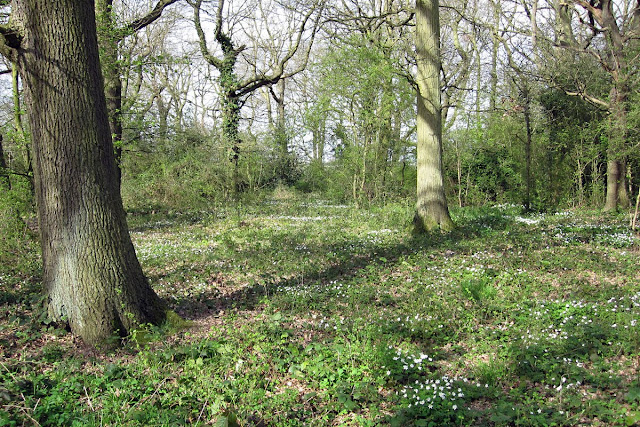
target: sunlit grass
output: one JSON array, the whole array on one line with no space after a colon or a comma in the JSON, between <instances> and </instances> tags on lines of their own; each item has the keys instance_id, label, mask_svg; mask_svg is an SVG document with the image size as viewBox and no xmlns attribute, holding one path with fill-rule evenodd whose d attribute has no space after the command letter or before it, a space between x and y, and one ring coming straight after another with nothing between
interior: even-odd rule
<instances>
[{"instance_id":1,"label":"sunlit grass","mask_svg":"<svg viewBox=\"0 0 640 427\"><path fill-rule=\"evenodd\" d=\"M64 331L49 330L20 316L20 298L6 306L15 319L2 322L3 364L0 370L0 401L5 407L2 422L37 420L41 424L209 425L238 419L239 425L580 425L631 425L640 418L640 333L637 326L640 319L639 239L626 227L626 219L576 211L523 217L515 206L452 210L459 228L450 234L411 235L412 207L407 204L365 210L319 201L288 199L208 212L130 215L132 235L139 258L156 291L181 315L193 321L190 329L168 336L157 330L157 339L147 344L134 343L112 355L84 354ZM2 284L17 282L1 274Z\"/></svg>"}]
</instances>

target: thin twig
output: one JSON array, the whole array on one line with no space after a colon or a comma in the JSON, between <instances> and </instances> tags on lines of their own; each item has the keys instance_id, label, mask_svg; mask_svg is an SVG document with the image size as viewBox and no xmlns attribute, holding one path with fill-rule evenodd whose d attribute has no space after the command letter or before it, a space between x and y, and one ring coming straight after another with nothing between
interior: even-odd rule
<instances>
[{"instance_id":1,"label":"thin twig","mask_svg":"<svg viewBox=\"0 0 640 427\"><path fill-rule=\"evenodd\" d=\"M640 189L639 189L635 208L635 212L633 217L632 226L632 230L635 231L636 229L637 221L639 212L640 202Z\"/></svg>"},{"instance_id":2,"label":"thin twig","mask_svg":"<svg viewBox=\"0 0 640 427\"><path fill-rule=\"evenodd\" d=\"M196 421L196 426L200 421L201 419L205 409L208 403L208 398L207 398L204 403L202 408Z\"/></svg>"},{"instance_id":3,"label":"thin twig","mask_svg":"<svg viewBox=\"0 0 640 427\"><path fill-rule=\"evenodd\" d=\"M94 413L95 411L95 410L92 404L90 397L88 395L87 391L86 386L83 386L86 398L87 398L88 404L90 408Z\"/></svg>"},{"instance_id":4,"label":"thin twig","mask_svg":"<svg viewBox=\"0 0 640 427\"><path fill-rule=\"evenodd\" d=\"M4 406L7 408L15 408L21 410L27 418L28 418L37 426L41 426L41 424L36 420L28 414L28 410L30 409L23 406L15 405L10 405L12 404Z\"/></svg>"},{"instance_id":5,"label":"thin twig","mask_svg":"<svg viewBox=\"0 0 640 427\"><path fill-rule=\"evenodd\" d=\"M5 364L4 362L0 361L0 365L7 371L14 381L17 381L16 377L14 375L8 368Z\"/></svg>"},{"instance_id":6,"label":"thin twig","mask_svg":"<svg viewBox=\"0 0 640 427\"><path fill-rule=\"evenodd\" d=\"M150 399L156 395L167 380L167 378L164 378L158 385L154 391L151 395L137 402L130 408L128 412L131 412L136 406L145 402Z\"/></svg>"}]
</instances>

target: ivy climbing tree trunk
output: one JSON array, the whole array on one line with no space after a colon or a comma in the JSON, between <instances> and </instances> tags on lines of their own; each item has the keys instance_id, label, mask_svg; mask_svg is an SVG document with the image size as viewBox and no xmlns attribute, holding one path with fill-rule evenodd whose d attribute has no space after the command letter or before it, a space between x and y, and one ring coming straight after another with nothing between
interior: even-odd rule
<instances>
[{"instance_id":1,"label":"ivy climbing tree trunk","mask_svg":"<svg viewBox=\"0 0 640 427\"><path fill-rule=\"evenodd\" d=\"M24 129L22 117L23 114L20 95L20 83L18 69L16 64L12 64L12 86L13 108L13 116L15 136L14 140L23 151L24 169L24 174L29 182L30 191L33 197L35 191L35 187L33 177L33 165L30 139Z\"/></svg>"},{"instance_id":2,"label":"ivy climbing tree trunk","mask_svg":"<svg viewBox=\"0 0 640 427\"><path fill-rule=\"evenodd\" d=\"M444 231L452 230L455 226L450 216L445 195L442 156L442 116L440 82L440 45L439 0L416 0L416 30L417 80L418 91L417 98L417 203L414 224L417 231L426 231L438 228Z\"/></svg>"},{"instance_id":3,"label":"ivy climbing tree trunk","mask_svg":"<svg viewBox=\"0 0 640 427\"><path fill-rule=\"evenodd\" d=\"M241 53L246 49L246 45L239 45L233 41L231 31L224 29L224 17L225 0L218 0L216 8L214 23L214 38L222 56L217 56L209 49L206 36L201 21L201 10L204 0L190 0L189 4L194 8L194 23L199 42L201 52L206 62L219 72L218 81L221 91L222 135L227 145L231 147L232 152L230 161L234 164L234 180L235 194L239 194L240 186L238 168L241 141L239 128L240 124L242 101L253 92L263 87L270 87L285 79L294 76L305 69L308 61L311 47L317 31L321 12L323 8L322 1L309 7L305 14L299 16L299 20L294 31L287 36L287 40L283 45L282 52L278 52L267 66L268 71L261 71L255 70L242 80L238 75L236 68ZM291 71L286 72L287 65L301 48L303 44L303 34L310 32L303 55L302 61ZM308 29L308 24L314 14L313 27Z\"/></svg>"},{"instance_id":4,"label":"ivy climbing tree trunk","mask_svg":"<svg viewBox=\"0 0 640 427\"><path fill-rule=\"evenodd\" d=\"M73 332L90 345L106 344L115 333L124 336L144 323L160 324L166 317L166 305L153 291L143 273L130 238L117 182L117 171L100 68L96 31L94 0L15 0L12 5L12 27L0 27L3 36L0 51L16 63L23 80L26 104L33 140L35 182L43 262L43 279L49 316L55 321L67 322Z\"/></svg>"},{"instance_id":5,"label":"ivy climbing tree trunk","mask_svg":"<svg viewBox=\"0 0 640 427\"><path fill-rule=\"evenodd\" d=\"M5 159L3 147L3 138L0 133L0 190L11 190L11 182L8 173L7 165Z\"/></svg>"}]
</instances>

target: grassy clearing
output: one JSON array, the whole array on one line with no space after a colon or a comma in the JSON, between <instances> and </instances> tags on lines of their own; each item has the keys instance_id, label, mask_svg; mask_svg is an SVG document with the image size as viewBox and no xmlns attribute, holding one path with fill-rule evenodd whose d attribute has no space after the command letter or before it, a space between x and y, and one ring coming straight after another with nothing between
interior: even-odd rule
<instances>
[{"instance_id":1,"label":"grassy clearing","mask_svg":"<svg viewBox=\"0 0 640 427\"><path fill-rule=\"evenodd\" d=\"M200 213L132 215L129 220L139 257L156 290L191 324L187 329L166 335L160 330L137 334L124 349L105 355L83 347L64 331L47 326L31 310L37 303L37 265L19 274L7 265L0 276L1 296L0 425L206 425L339 426L541 425L632 425L640 420L640 328L640 300L639 239L629 232L624 217L603 216L593 212L572 212L522 217L512 206L452 211L459 228L449 235L411 236L409 228L413 208L399 205L363 210L289 198L231 210L223 208Z\"/></svg>"}]
</instances>

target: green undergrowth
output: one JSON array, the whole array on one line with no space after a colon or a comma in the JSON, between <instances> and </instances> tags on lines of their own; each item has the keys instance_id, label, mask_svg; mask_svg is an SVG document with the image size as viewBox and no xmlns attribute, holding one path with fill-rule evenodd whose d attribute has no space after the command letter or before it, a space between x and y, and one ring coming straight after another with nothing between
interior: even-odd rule
<instances>
[{"instance_id":1,"label":"green undergrowth","mask_svg":"<svg viewBox=\"0 0 640 427\"><path fill-rule=\"evenodd\" d=\"M576 211L524 216L513 206L455 209L451 212L458 227L452 233L415 236L411 231L412 206L400 204L362 209L293 197L276 199L232 208L222 206L201 212L136 212L128 218L139 257L155 289L189 323L171 334L141 333L121 349L106 355L86 349L66 333L19 315L33 289L9 291L22 279L1 276L2 292L16 294L2 304L3 314L17 314L0 322L2 349L0 372L0 425L72 425L409 426L486 425L506 426L633 425L640 421L640 328L639 238L629 231L626 217Z\"/></svg>"}]
</instances>

